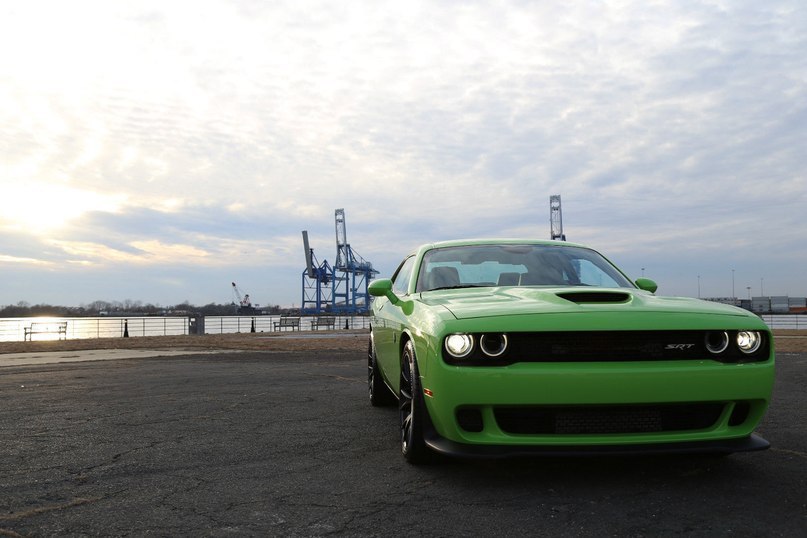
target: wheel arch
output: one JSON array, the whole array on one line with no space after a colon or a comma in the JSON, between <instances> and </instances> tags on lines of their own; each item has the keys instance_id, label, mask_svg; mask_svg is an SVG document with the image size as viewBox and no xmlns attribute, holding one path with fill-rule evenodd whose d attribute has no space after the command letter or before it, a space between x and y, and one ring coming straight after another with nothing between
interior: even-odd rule
<instances>
[{"instance_id":1,"label":"wheel arch","mask_svg":"<svg viewBox=\"0 0 807 538\"><path fill-rule=\"evenodd\" d=\"M401 334L399 342L399 366L402 367L405 347L408 341L412 343L415 356L415 361L418 367L419 376L421 379L428 377L430 369L429 361L429 357L432 353L432 345L427 337L418 337L408 330L404 330Z\"/></svg>"},{"instance_id":2,"label":"wheel arch","mask_svg":"<svg viewBox=\"0 0 807 538\"><path fill-rule=\"evenodd\" d=\"M406 344L411 341L413 346L416 348L415 342L414 338L408 330L404 330L401 334L399 341L399 364L402 364L404 351ZM417 350L415 349L415 355L416 361L418 355Z\"/></svg>"}]
</instances>

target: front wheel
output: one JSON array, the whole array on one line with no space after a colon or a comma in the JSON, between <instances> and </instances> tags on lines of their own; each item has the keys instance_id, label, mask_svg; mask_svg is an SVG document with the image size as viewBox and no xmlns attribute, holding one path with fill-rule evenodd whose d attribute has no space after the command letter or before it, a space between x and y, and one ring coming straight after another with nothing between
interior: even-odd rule
<instances>
[{"instance_id":1,"label":"front wheel","mask_svg":"<svg viewBox=\"0 0 807 538\"><path fill-rule=\"evenodd\" d=\"M402 359L400 383L399 411L401 442L401 453L409 463L425 463L431 460L432 453L425 443L423 431L426 413L422 390L420 383L413 343L409 340L405 345Z\"/></svg>"}]
</instances>

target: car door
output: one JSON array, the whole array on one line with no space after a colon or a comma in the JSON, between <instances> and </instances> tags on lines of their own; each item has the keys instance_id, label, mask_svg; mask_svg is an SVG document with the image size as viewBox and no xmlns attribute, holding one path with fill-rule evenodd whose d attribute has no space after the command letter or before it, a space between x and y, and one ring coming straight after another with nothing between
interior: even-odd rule
<instances>
[{"instance_id":1,"label":"car door","mask_svg":"<svg viewBox=\"0 0 807 538\"><path fill-rule=\"evenodd\" d=\"M393 304L385 297L375 297L373 307L373 332L378 363L387 381L393 388L397 389L399 368L399 347L400 337L405 328L405 317L400 307ZM415 256L413 255L405 259L396 271L392 278L393 285L392 290L401 300L407 300L409 284L415 263Z\"/></svg>"}]
</instances>

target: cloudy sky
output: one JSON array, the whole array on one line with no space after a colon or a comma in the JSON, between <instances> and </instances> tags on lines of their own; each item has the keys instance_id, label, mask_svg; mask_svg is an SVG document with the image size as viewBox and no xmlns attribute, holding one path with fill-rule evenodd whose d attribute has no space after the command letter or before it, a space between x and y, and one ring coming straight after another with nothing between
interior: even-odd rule
<instances>
[{"instance_id":1,"label":"cloudy sky","mask_svg":"<svg viewBox=\"0 0 807 538\"><path fill-rule=\"evenodd\" d=\"M328 1L192 0L85 1L33 0L2 3L0 18L0 306L20 302L78 305L96 301L138 300L158 304L230 302L232 280L261 304L300 305L304 261L301 230L308 230L318 260L336 261L334 209L345 208L348 243L386 276L408 250L432 240L488 236L549 237L549 195L561 194L566 237L601 250L633 277L645 275L659 281L661 294L704 296L731 296L733 268L736 294L807 296L807 4L803 1L441 1Z\"/></svg>"}]
</instances>

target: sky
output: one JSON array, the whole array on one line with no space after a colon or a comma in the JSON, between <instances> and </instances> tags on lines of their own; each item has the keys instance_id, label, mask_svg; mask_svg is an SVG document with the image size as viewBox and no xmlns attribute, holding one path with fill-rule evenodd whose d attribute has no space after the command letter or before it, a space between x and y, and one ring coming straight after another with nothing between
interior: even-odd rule
<instances>
[{"instance_id":1,"label":"sky","mask_svg":"<svg viewBox=\"0 0 807 538\"><path fill-rule=\"evenodd\" d=\"M438 240L478 237L550 238L549 196L560 193L566 238L598 249L634 279L643 275L658 281L660 294L696 297L807 296L807 2L792 1L419 1L99 0L3 2L0 22L0 305L26 303L76 306L96 301L140 301L157 305L230 303L233 281L257 303L300 307L304 257L301 230L307 230L317 259L336 261L335 209L344 208L348 244L386 277L418 245Z\"/></svg>"}]
</instances>

